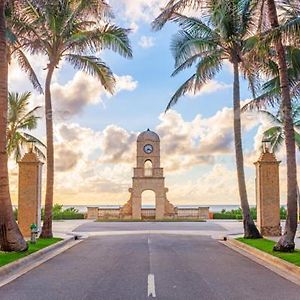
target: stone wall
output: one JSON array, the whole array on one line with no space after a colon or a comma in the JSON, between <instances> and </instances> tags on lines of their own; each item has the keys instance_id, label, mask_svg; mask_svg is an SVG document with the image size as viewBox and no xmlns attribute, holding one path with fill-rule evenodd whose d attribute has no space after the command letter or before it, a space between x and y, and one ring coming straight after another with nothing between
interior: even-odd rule
<instances>
[{"instance_id":1,"label":"stone wall","mask_svg":"<svg viewBox=\"0 0 300 300\"><path fill-rule=\"evenodd\" d=\"M133 218L128 216L123 214L123 208L108 208L88 207L87 219L129 219ZM201 219L205 220L209 219L209 207L187 208L179 208L175 207L175 214L165 217L168 219ZM142 208L142 218L149 219L155 219L155 212L156 212L155 208Z\"/></svg>"}]
</instances>

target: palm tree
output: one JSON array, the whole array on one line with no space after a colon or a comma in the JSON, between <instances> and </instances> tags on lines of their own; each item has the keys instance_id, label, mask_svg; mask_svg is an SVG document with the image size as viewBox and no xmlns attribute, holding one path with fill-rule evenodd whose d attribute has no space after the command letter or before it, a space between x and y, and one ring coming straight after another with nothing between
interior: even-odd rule
<instances>
[{"instance_id":1,"label":"palm tree","mask_svg":"<svg viewBox=\"0 0 300 300\"><path fill-rule=\"evenodd\" d=\"M115 85L115 79L111 70L100 58L90 53L98 53L106 49L110 49L127 58L133 57L128 38L128 30L119 27L111 23L112 13L110 6L104 0L85 1L87 0L37 1L30 0L24 5L19 17L19 23L15 24L22 38L22 47L33 54L40 53L48 57L47 74L45 85L45 108L47 143L47 174L45 204L45 216L41 236L45 238L52 236L52 214L54 179L54 161L52 104L51 93L51 83L53 74L61 61L65 60L75 67L74 68L85 72L99 79L100 83L108 92L113 93ZM28 21L31 26L26 26Z\"/></svg>"},{"instance_id":2,"label":"palm tree","mask_svg":"<svg viewBox=\"0 0 300 300\"><path fill-rule=\"evenodd\" d=\"M22 94L14 93L9 93L8 100L8 117L7 140L7 148L8 156L14 156L15 160L17 161L21 158L24 146L30 144L28 143L33 143L33 149L40 157L45 158L43 152L40 147L47 147L40 140L27 132L36 128L39 117L35 116L35 112L41 107L38 106L28 111L29 100L31 95L30 91Z\"/></svg>"},{"instance_id":3,"label":"palm tree","mask_svg":"<svg viewBox=\"0 0 300 300\"><path fill-rule=\"evenodd\" d=\"M266 129L263 133L262 139L270 141L271 147L271 152L278 152L283 145L285 139L284 128L284 124L283 117L280 110L275 114L269 111L265 110L259 110L259 114L264 118L270 121L271 125L270 128ZM293 107L293 120L295 136L295 142L298 149L300 150L300 105Z\"/></svg>"},{"instance_id":4,"label":"palm tree","mask_svg":"<svg viewBox=\"0 0 300 300\"><path fill-rule=\"evenodd\" d=\"M281 103L281 108L283 116L284 130L287 159L287 218L284 233L273 249L277 251L293 251L295 247L294 240L297 228L297 171L296 164L295 141L295 137L292 113L292 105L290 93L288 69L282 35L278 18L277 8L274 0L266 0L268 17L272 31L277 31L277 36L274 41L274 45L277 55L279 69L280 91L282 100ZM292 23L292 27L290 23L284 25L289 29L295 28Z\"/></svg>"},{"instance_id":5,"label":"palm tree","mask_svg":"<svg viewBox=\"0 0 300 300\"><path fill-rule=\"evenodd\" d=\"M192 3L193 1L171 1L163 12L154 22L154 28L158 29L162 27L168 19L179 24L182 30L174 37L171 46L175 60L175 70L173 76L186 69L196 65L196 71L176 92L171 99L167 107L167 111L172 105L176 104L179 98L189 92L196 93L222 69L223 61L228 60L233 66L234 71L233 86L233 108L234 116L233 125L234 129L235 151L238 183L241 205L243 213L244 231L245 238L257 238L261 237L250 214L250 210L247 195L245 180L241 131L240 106L240 86L239 79L241 74L248 78L253 93L254 89L256 76L244 58L245 45L254 23L254 18L252 11L251 1L243 1L239 0L235 1L203 1L199 5L206 3L200 10L205 17L199 18L188 17L179 13L177 4L183 5L187 3ZM197 8L197 3L202 1L194 1Z\"/></svg>"},{"instance_id":6,"label":"palm tree","mask_svg":"<svg viewBox=\"0 0 300 300\"><path fill-rule=\"evenodd\" d=\"M18 227L14 218L10 195L7 162L8 158L7 151L7 125L8 105L7 101L8 89L8 64L7 57L8 59L7 51L6 28L5 13L6 1L0 0L0 249L3 251L25 251L28 247Z\"/></svg>"}]
</instances>

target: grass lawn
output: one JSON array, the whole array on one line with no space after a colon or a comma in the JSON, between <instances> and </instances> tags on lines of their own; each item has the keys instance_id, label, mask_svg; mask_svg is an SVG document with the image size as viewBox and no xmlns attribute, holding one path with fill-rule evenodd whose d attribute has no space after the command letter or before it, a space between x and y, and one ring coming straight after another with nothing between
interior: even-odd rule
<instances>
[{"instance_id":1,"label":"grass lawn","mask_svg":"<svg viewBox=\"0 0 300 300\"><path fill-rule=\"evenodd\" d=\"M52 238L50 239L38 239L36 243L37 244L31 244L29 241L29 247L27 251L23 252L1 252L0 250L0 267L24 257L29 255L40 250L58 242L62 240L63 239L57 238Z\"/></svg>"},{"instance_id":2,"label":"grass lawn","mask_svg":"<svg viewBox=\"0 0 300 300\"><path fill-rule=\"evenodd\" d=\"M205 222L207 221L202 219L198 219L194 218L196 219L141 219L143 220L139 219L97 219L96 222Z\"/></svg>"},{"instance_id":3,"label":"grass lawn","mask_svg":"<svg viewBox=\"0 0 300 300\"><path fill-rule=\"evenodd\" d=\"M293 251L295 252L290 253L286 253L273 251L273 247L275 244L275 242L270 240L264 239L250 239L238 238L237 240L248 245L258 249L274 256L280 258L296 265L300 267L300 251L298 250Z\"/></svg>"}]
</instances>

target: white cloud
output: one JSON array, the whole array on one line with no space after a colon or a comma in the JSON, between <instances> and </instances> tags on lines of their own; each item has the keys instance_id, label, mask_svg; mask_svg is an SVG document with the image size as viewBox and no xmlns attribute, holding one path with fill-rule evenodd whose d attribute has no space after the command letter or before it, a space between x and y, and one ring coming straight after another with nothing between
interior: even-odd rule
<instances>
[{"instance_id":1,"label":"white cloud","mask_svg":"<svg viewBox=\"0 0 300 300\"><path fill-rule=\"evenodd\" d=\"M103 102L103 97L112 97L105 90L99 81L99 80L86 74L82 72L77 72L72 80L63 85L57 82L54 82L51 87L52 91L52 99L56 113L60 118L67 119L72 116L81 113L83 109L86 105L94 105ZM115 95L122 91L130 91L134 90L137 86L137 81L134 81L132 77L128 75L122 76L115 75L116 81L116 86Z\"/></svg>"},{"instance_id":2,"label":"white cloud","mask_svg":"<svg viewBox=\"0 0 300 300\"><path fill-rule=\"evenodd\" d=\"M150 48L154 46L154 38L149 36L141 36L141 37L138 43L142 48Z\"/></svg>"},{"instance_id":3,"label":"white cloud","mask_svg":"<svg viewBox=\"0 0 300 300\"><path fill-rule=\"evenodd\" d=\"M196 92L197 93L191 92L187 93L187 95L191 97L195 97L207 94L209 94L223 90L232 88L232 84L228 84L214 80L211 80L205 84L200 91Z\"/></svg>"},{"instance_id":4,"label":"white cloud","mask_svg":"<svg viewBox=\"0 0 300 300\"><path fill-rule=\"evenodd\" d=\"M138 85L138 82L134 80L132 76L128 75L121 76L115 75L116 81L116 93L118 93L122 91L132 91L136 89Z\"/></svg>"},{"instance_id":5,"label":"white cloud","mask_svg":"<svg viewBox=\"0 0 300 300\"><path fill-rule=\"evenodd\" d=\"M150 22L160 13L160 9L165 6L167 0L150 0L152 1L146 0L111 0L110 3L116 13L120 15L125 19L129 20L131 22L140 22L138 21Z\"/></svg>"}]
</instances>

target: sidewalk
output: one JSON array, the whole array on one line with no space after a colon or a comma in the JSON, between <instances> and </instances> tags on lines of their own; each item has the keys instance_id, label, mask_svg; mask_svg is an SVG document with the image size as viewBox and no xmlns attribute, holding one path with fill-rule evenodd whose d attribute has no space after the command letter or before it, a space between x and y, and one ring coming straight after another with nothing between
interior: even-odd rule
<instances>
[{"instance_id":1,"label":"sidewalk","mask_svg":"<svg viewBox=\"0 0 300 300\"><path fill-rule=\"evenodd\" d=\"M53 236L65 239L66 238L76 235L77 234L73 233L73 230L79 226L88 223L93 222L93 220L86 220L81 219L79 220L65 220L53 221Z\"/></svg>"}]
</instances>

